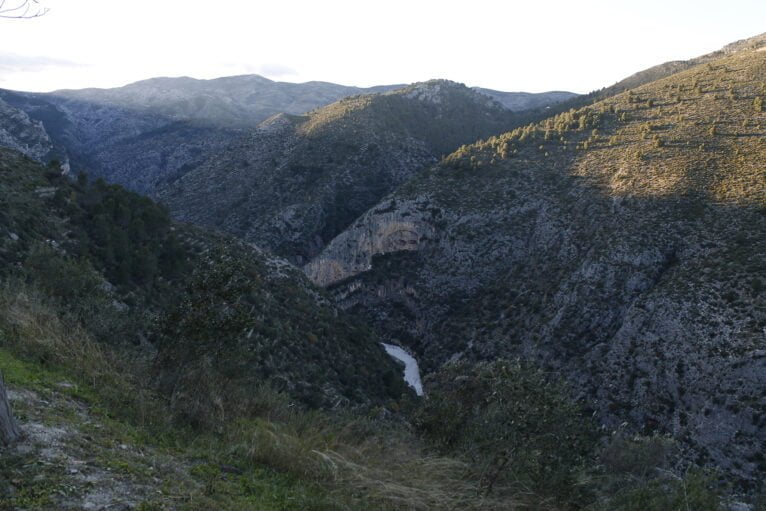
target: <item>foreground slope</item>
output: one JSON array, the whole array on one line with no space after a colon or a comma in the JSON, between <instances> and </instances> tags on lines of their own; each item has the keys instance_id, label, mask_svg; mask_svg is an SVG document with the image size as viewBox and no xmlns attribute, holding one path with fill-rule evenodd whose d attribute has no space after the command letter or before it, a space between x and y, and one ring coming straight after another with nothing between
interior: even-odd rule
<instances>
[{"instance_id":1,"label":"foreground slope","mask_svg":"<svg viewBox=\"0 0 766 511\"><path fill-rule=\"evenodd\" d=\"M330 287L340 305L363 313L390 336L418 351L422 364L433 369L448 360L520 356L538 362L563 375L579 389L581 398L609 429L624 422L636 431L669 433L685 445L687 459L714 465L748 485L763 481L766 420L766 202L766 115L762 107L766 94L766 51L745 49L575 111L458 150L436 166L407 183L358 219L304 269L314 282Z\"/></svg>"},{"instance_id":2,"label":"foreground slope","mask_svg":"<svg viewBox=\"0 0 766 511\"><path fill-rule=\"evenodd\" d=\"M517 117L489 98L453 82L438 80L415 85L386 94L355 96L301 116L282 115L271 118L255 130L160 192L159 197L178 219L218 228L254 242L297 263L303 263L318 253L324 245L369 207L428 164L434 163L439 155L448 153L460 145L508 129Z\"/></svg>"}]
</instances>

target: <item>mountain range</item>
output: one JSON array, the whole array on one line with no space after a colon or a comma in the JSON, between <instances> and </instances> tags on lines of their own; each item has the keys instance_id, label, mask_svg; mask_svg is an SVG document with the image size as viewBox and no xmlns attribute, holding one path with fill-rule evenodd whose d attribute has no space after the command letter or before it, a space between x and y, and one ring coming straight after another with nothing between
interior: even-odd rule
<instances>
[{"instance_id":1,"label":"mountain range","mask_svg":"<svg viewBox=\"0 0 766 511\"><path fill-rule=\"evenodd\" d=\"M4 279L20 289L0 288L0 329L25 335L8 297L40 292L64 324L78 324L103 346L136 363L132 375L177 419L219 436L228 449L328 489L346 462L362 482L349 492L393 509L498 509L515 506L545 509L671 509L682 504L651 500L681 494L690 510L724 480L734 510L733 492L755 501L766 475L766 113L766 33L697 58L658 65L588 95L505 93L442 80L362 89L318 82L285 84L254 75L207 80L156 78L119 88L35 93L0 90L0 165L0 258ZM417 451L377 453L391 466L370 468L359 457L371 428L384 431L391 446L404 437ZM417 398L398 377L399 368L380 343L397 345L418 359L426 398ZM292 403L273 417L261 399L265 388L280 392ZM14 348L13 355L44 364L55 355ZM317 461L335 475L322 479L309 472ZM341 436L353 446L340 454L328 446ZM337 413L312 430L315 410Z\"/></svg>"},{"instance_id":2,"label":"mountain range","mask_svg":"<svg viewBox=\"0 0 766 511\"><path fill-rule=\"evenodd\" d=\"M58 159L71 161L74 168L125 186L138 192L152 194L160 184L174 180L218 152L225 150L226 145L271 116L281 113L298 115L348 96L394 90L404 85L391 85L361 88L323 82L291 83L273 81L258 75L245 75L206 80L188 78L155 78L112 89L61 90L48 93L27 93L0 89L0 100L24 112L31 120L42 124L52 141L66 152L59 151ZM561 92L535 94L486 91L489 95L511 105L512 110L544 107L575 95Z\"/></svg>"}]
</instances>

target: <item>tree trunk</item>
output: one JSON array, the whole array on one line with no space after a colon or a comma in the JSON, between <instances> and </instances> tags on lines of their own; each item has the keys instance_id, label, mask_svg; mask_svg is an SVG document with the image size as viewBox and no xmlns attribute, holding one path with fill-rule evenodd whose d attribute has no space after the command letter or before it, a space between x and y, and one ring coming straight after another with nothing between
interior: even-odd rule
<instances>
[{"instance_id":1,"label":"tree trunk","mask_svg":"<svg viewBox=\"0 0 766 511\"><path fill-rule=\"evenodd\" d=\"M5 385L0 372L0 445L6 446L20 439L22 435L21 431L12 414L6 391Z\"/></svg>"}]
</instances>

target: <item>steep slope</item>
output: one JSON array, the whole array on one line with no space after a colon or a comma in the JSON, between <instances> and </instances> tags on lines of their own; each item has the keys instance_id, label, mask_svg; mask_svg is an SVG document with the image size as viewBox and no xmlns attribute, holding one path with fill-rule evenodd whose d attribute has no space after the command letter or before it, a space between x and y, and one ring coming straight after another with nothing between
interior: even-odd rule
<instances>
[{"instance_id":1,"label":"steep slope","mask_svg":"<svg viewBox=\"0 0 766 511\"><path fill-rule=\"evenodd\" d=\"M62 155L57 151L50 137L43 127L41 122L32 120L27 113L12 106L0 99L0 146L17 150L32 158L45 163L54 158Z\"/></svg>"},{"instance_id":2,"label":"steep slope","mask_svg":"<svg viewBox=\"0 0 766 511\"><path fill-rule=\"evenodd\" d=\"M364 314L389 336L416 350L425 369L434 369L447 360L518 356L535 361L567 377L607 428L626 422L634 431L671 433L685 447L687 459L712 464L748 486L764 480L766 324L766 117L762 105L766 95L766 51L746 48L586 107L462 148L401 187L344 230L304 271L316 282L330 287L340 305Z\"/></svg>"},{"instance_id":3,"label":"steep slope","mask_svg":"<svg viewBox=\"0 0 766 511\"><path fill-rule=\"evenodd\" d=\"M324 245L374 203L439 156L477 138L500 132L512 126L516 117L491 99L454 82L431 81L384 94L355 96L301 116L282 115L271 118L255 130L160 192L159 197L178 219L221 229L258 244L297 263L303 263L318 253Z\"/></svg>"},{"instance_id":4,"label":"steep slope","mask_svg":"<svg viewBox=\"0 0 766 511\"><path fill-rule=\"evenodd\" d=\"M19 279L42 290L69 315L102 342L134 351L155 369L162 392L190 414L215 404L223 410L245 406L249 395L262 385L274 385L308 406L330 406L379 402L404 391L398 368L367 329L333 307L299 271L249 245L231 239L172 224L164 210L150 201L113 185L69 182L16 152L0 148L0 278L14 283Z\"/></svg>"}]
</instances>

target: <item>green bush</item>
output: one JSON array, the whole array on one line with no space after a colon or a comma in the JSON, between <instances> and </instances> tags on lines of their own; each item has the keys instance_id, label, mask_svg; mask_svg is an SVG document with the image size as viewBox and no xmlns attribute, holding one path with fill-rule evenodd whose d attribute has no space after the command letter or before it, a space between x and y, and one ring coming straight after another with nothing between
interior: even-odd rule
<instances>
[{"instance_id":1,"label":"green bush","mask_svg":"<svg viewBox=\"0 0 766 511\"><path fill-rule=\"evenodd\" d=\"M562 503L577 502L583 500L582 487L577 485L577 476L587 464L587 457L594 445L594 431L589 421L583 418L581 411L570 399L564 387L540 371L520 363L501 360L491 363L472 365L461 363L449 365L428 380L429 396L416 415L415 423L419 431L442 452L456 454L470 461L477 471L482 493L489 494L501 488L513 494L530 491L551 497Z\"/></svg>"},{"instance_id":2,"label":"green bush","mask_svg":"<svg viewBox=\"0 0 766 511\"><path fill-rule=\"evenodd\" d=\"M710 475L700 471L692 471L682 478L678 478L670 476L664 479L655 479L635 489L625 492L603 505L600 509L614 511L684 511L688 510L701 511L718 511L722 509L719 496L713 479Z\"/></svg>"},{"instance_id":3,"label":"green bush","mask_svg":"<svg viewBox=\"0 0 766 511\"><path fill-rule=\"evenodd\" d=\"M102 280L90 263L84 259L75 259L45 243L39 242L32 246L23 264L23 272L28 281L33 282L50 296L69 303L84 299L99 292Z\"/></svg>"}]
</instances>

